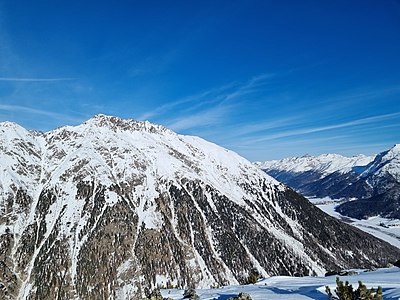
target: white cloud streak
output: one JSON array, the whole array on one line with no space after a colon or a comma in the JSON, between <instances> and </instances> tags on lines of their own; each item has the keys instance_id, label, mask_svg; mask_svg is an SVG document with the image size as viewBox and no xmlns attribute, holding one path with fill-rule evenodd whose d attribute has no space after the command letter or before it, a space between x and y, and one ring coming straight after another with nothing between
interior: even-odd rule
<instances>
[{"instance_id":1,"label":"white cloud streak","mask_svg":"<svg viewBox=\"0 0 400 300\"><path fill-rule=\"evenodd\" d=\"M293 125L295 121L299 119L299 117L295 116L297 117L289 117L258 123L254 123L246 125L239 124L235 130L235 137L241 136L243 135L247 135L271 129L284 127L288 126Z\"/></svg>"},{"instance_id":2,"label":"white cloud streak","mask_svg":"<svg viewBox=\"0 0 400 300\"><path fill-rule=\"evenodd\" d=\"M264 85L270 79L276 76L275 74L262 74L252 78L247 82L244 84L240 86L234 91L224 97L224 101L226 101L240 97L241 97L245 95L254 92Z\"/></svg>"},{"instance_id":3,"label":"white cloud streak","mask_svg":"<svg viewBox=\"0 0 400 300\"><path fill-rule=\"evenodd\" d=\"M177 131L182 130L209 126L223 123L229 115L230 110L236 105L231 102L234 98L239 98L245 95L253 92L266 83L264 82L274 76L270 74L263 74L258 76L254 77L244 84L240 85L236 85L233 91L226 91L234 84L227 85L198 94L181 101L164 105L166 106L171 105L175 106L177 105L190 103L202 100L207 97L211 97L213 99L204 102L208 105L215 103L211 108L197 113L184 116L174 120L167 125L170 128Z\"/></svg>"},{"instance_id":4,"label":"white cloud streak","mask_svg":"<svg viewBox=\"0 0 400 300\"><path fill-rule=\"evenodd\" d=\"M145 113L138 117L137 118L137 119L142 120L146 120L153 117L163 114L171 110L172 109L181 105L200 101L201 100L208 96L212 95L216 93L220 93L227 89L231 87L231 85L226 85L221 87L212 89L180 99L172 102L167 103L151 111Z\"/></svg>"},{"instance_id":5,"label":"white cloud streak","mask_svg":"<svg viewBox=\"0 0 400 300\"><path fill-rule=\"evenodd\" d=\"M339 96L328 99L327 100L334 103L340 102L345 103L352 100L358 100L365 101L371 99L379 98L384 97L391 95L396 94L400 92L400 85L393 85L395 86L390 86L382 88L369 89L365 89L361 91L357 91L343 95L339 95Z\"/></svg>"},{"instance_id":6,"label":"white cloud streak","mask_svg":"<svg viewBox=\"0 0 400 300\"><path fill-rule=\"evenodd\" d=\"M241 84L233 82L219 87L214 88L171 102L165 104L151 111L145 113L136 118L140 120L145 120L165 114L175 108L186 105L181 110L191 111L196 110L200 107L207 105L221 105L225 103L252 93L260 89L269 79L273 78L276 74L262 74L252 78L246 82Z\"/></svg>"},{"instance_id":7,"label":"white cloud streak","mask_svg":"<svg viewBox=\"0 0 400 300\"><path fill-rule=\"evenodd\" d=\"M74 78L26 78L8 77L0 77L0 81L20 82L47 82L66 81L71 81L76 79Z\"/></svg>"},{"instance_id":8,"label":"white cloud streak","mask_svg":"<svg viewBox=\"0 0 400 300\"><path fill-rule=\"evenodd\" d=\"M395 112L395 113L379 115L370 117L363 118L347 122L336 124L324 126L309 128L305 128L296 130L292 130L274 134L264 136L260 138L252 139L249 143L255 143L273 140L281 138L296 136L325 131L355 126L368 124L378 122L389 120L400 116L400 112Z\"/></svg>"},{"instance_id":9,"label":"white cloud streak","mask_svg":"<svg viewBox=\"0 0 400 300\"><path fill-rule=\"evenodd\" d=\"M58 119L67 120L75 122L81 122L82 120L67 116L67 115L62 114L54 112L43 110L33 108L24 106L14 105L0 104L0 111L17 112L38 115L46 116L51 118Z\"/></svg>"},{"instance_id":10,"label":"white cloud streak","mask_svg":"<svg viewBox=\"0 0 400 300\"><path fill-rule=\"evenodd\" d=\"M217 124L222 122L224 116L228 113L232 106L228 105L224 105L220 106L217 106L205 111L196 114L174 120L166 126L172 129L172 130L177 131L188 129L196 127L203 127Z\"/></svg>"}]
</instances>

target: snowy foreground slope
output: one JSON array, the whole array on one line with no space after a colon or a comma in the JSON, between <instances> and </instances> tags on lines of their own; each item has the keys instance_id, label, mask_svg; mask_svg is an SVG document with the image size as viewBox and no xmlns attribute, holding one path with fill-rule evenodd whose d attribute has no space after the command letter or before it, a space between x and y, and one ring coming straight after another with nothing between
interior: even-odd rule
<instances>
[{"instance_id":1,"label":"snowy foreground slope","mask_svg":"<svg viewBox=\"0 0 400 300\"><path fill-rule=\"evenodd\" d=\"M328 300L324 287L329 286L333 292L336 286L336 276L320 277L302 277L274 276L260 281L253 285L230 286L216 289L201 289L196 291L201 300L224 300L237 295L241 292L249 293L253 300L300 300L313 299ZM357 270L358 274L350 276L340 276L341 281L348 281L354 288L358 288L358 281L362 281L368 288L376 288L381 285L383 292L383 298L386 300L400 300L400 268L392 267L369 272L362 270ZM162 290L163 297L170 297L176 300L182 300L183 290Z\"/></svg>"},{"instance_id":2,"label":"snowy foreground slope","mask_svg":"<svg viewBox=\"0 0 400 300\"><path fill-rule=\"evenodd\" d=\"M337 207L338 211L344 215L360 219L379 215L383 217L400 219L400 145L394 145L392 148L373 157L369 157L361 155L353 157L346 157L334 154L326 154L315 157L311 156L295 157L255 164L278 180L287 184L301 193L309 197L323 198L328 196L333 199L340 199L355 200L344 203Z\"/></svg>"},{"instance_id":3,"label":"snowy foreground slope","mask_svg":"<svg viewBox=\"0 0 400 300\"><path fill-rule=\"evenodd\" d=\"M182 136L160 126L149 123L98 115L79 126L61 128L45 133L28 131L14 123L0 123L0 299L140 299L145 287L171 284L182 287L203 287L242 283L250 274L271 275L322 275L326 270L378 266L399 260L400 250L374 238L325 214L299 195L236 154L196 137Z\"/></svg>"}]
</instances>

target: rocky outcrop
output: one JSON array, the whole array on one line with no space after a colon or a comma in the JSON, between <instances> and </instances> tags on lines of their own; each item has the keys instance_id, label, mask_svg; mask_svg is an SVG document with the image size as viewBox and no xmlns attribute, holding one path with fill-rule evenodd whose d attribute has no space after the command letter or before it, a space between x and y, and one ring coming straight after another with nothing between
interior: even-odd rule
<instances>
[{"instance_id":1,"label":"rocky outcrop","mask_svg":"<svg viewBox=\"0 0 400 300\"><path fill-rule=\"evenodd\" d=\"M252 300L251 296L247 293L242 292L240 293L238 294L240 295L233 297L227 299L229 300Z\"/></svg>"}]
</instances>

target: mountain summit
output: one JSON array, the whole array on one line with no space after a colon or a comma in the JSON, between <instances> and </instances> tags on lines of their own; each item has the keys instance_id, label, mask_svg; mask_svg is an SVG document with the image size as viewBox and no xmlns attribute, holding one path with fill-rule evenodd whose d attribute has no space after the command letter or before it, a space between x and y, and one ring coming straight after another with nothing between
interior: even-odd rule
<instances>
[{"instance_id":1,"label":"mountain summit","mask_svg":"<svg viewBox=\"0 0 400 300\"><path fill-rule=\"evenodd\" d=\"M78 126L60 128L46 133L30 132L14 123L0 123L0 299L140 299L144 289L158 285L186 287L204 287L245 282L249 275L321 275L327 270L342 268L378 266L398 259L400 251L389 245L326 215L292 190L272 178L237 154L197 137L179 135L161 126L149 123L98 115Z\"/></svg>"}]
</instances>

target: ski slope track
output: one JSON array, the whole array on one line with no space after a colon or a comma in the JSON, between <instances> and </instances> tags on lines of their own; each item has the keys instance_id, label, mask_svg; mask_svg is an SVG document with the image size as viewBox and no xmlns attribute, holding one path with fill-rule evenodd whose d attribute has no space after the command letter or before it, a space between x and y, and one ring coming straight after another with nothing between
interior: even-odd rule
<instances>
[{"instance_id":1,"label":"ski slope track","mask_svg":"<svg viewBox=\"0 0 400 300\"><path fill-rule=\"evenodd\" d=\"M307 200L271 177L245 159L230 151L196 137L179 135L161 126L102 115L98 115L80 125L73 127L67 126L45 133L29 131L11 122L0 123L0 299L140 299L146 289L157 286L169 286L205 288L213 286L243 283L250 274L259 274L265 277L273 275L322 275L327 270L381 266L397 260L400 256L398 249L335 219L316 208Z\"/></svg>"}]
</instances>

